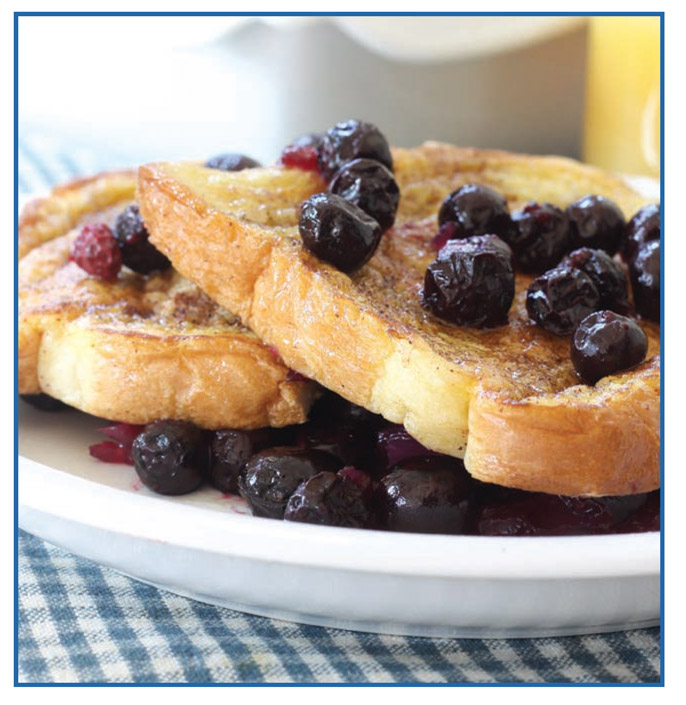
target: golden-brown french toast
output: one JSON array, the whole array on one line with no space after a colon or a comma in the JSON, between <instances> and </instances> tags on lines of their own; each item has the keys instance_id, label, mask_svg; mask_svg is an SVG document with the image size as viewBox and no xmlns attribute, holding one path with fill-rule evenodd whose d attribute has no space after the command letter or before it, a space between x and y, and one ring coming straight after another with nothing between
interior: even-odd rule
<instances>
[{"instance_id":1,"label":"golden-brown french toast","mask_svg":"<svg viewBox=\"0 0 686 705\"><path fill-rule=\"evenodd\" d=\"M59 187L47 197L28 205L19 223L19 280L18 385L20 395L44 392L78 409L114 421L144 424L159 418L186 419L206 428L252 428L282 426L305 421L317 385L294 377L282 361L232 314L222 308L174 270L144 276L124 268L114 283L92 277L69 259L71 244L85 223L104 222L111 225L123 208L135 198L135 171L106 173Z\"/></svg>"},{"instance_id":2,"label":"golden-brown french toast","mask_svg":"<svg viewBox=\"0 0 686 705\"><path fill-rule=\"evenodd\" d=\"M421 307L420 295L425 269L436 255L429 242L436 232L436 216L441 200L458 187L471 182L491 186L504 195L513 211L532 199L564 206L591 192L611 198L630 217L646 201L617 177L564 158L530 156L428 143L418 148L393 150L394 173L402 194L396 221L369 262L350 277L316 258L303 247L297 227L299 203L327 187L315 172L275 167L227 174L189 163L146 165L139 170L138 200L153 242L185 276L198 284L212 299L234 311L266 342L276 347L288 365L352 401L405 426L425 447L464 458L468 471L479 480L527 490L572 495L621 495L653 490L659 486L660 426L659 326L642 321L649 343L647 362L628 372L607 377L591 388L580 384L570 360L569 339L556 337L530 322L524 304L530 278L518 275L508 325L492 329L463 328L441 321Z\"/></svg>"}]
</instances>

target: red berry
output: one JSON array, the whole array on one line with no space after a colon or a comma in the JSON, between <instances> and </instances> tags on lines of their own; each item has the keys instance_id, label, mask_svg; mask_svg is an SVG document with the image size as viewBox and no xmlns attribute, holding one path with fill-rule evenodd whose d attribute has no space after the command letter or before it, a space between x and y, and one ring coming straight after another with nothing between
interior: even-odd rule
<instances>
[{"instance_id":1,"label":"red berry","mask_svg":"<svg viewBox=\"0 0 686 705\"><path fill-rule=\"evenodd\" d=\"M130 450L127 450L119 444L112 441L104 441L99 443L90 445L89 448L90 455L103 462L110 463L127 464L134 465L130 454Z\"/></svg>"},{"instance_id":2,"label":"red berry","mask_svg":"<svg viewBox=\"0 0 686 705\"><path fill-rule=\"evenodd\" d=\"M71 245L70 260L76 263L81 269L94 276L107 281L116 279L122 264L120 248L110 228L104 223L85 225L81 232Z\"/></svg>"},{"instance_id":3,"label":"red berry","mask_svg":"<svg viewBox=\"0 0 686 705\"><path fill-rule=\"evenodd\" d=\"M123 423L98 429L98 431L113 440L105 441L89 446L89 451L92 456L104 462L113 463L123 463L131 465L133 464L131 453L133 442L138 435L143 432L145 426Z\"/></svg>"},{"instance_id":4,"label":"red berry","mask_svg":"<svg viewBox=\"0 0 686 705\"><path fill-rule=\"evenodd\" d=\"M289 168L296 168L311 171L318 171L317 151L316 147L309 145L302 145L292 144L283 149L280 160L283 166Z\"/></svg>"}]
</instances>

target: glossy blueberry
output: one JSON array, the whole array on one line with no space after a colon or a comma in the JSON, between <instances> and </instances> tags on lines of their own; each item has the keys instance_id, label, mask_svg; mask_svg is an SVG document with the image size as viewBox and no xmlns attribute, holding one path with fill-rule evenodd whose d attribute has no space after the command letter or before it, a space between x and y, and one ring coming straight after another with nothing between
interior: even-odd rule
<instances>
[{"instance_id":1,"label":"glossy blueberry","mask_svg":"<svg viewBox=\"0 0 686 705\"><path fill-rule=\"evenodd\" d=\"M623 259L627 262L631 262L634 258L639 247L644 243L656 240L660 240L661 234L661 209L660 204L651 204L646 206L637 212L628 223L625 229L624 240L621 252Z\"/></svg>"},{"instance_id":2,"label":"glossy blueberry","mask_svg":"<svg viewBox=\"0 0 686 705\"><path fill-rule=\"evenodd\" d=\"M224 493L238 494L238 477L252 455L265 448L291 440L284 429L263 428L254 430L220 429L213 433L210 444L210 467L209 478L212 485Z\"/></svg>"},{"instance_id":3,"label":"glossy blueberry","mask_svg":"<svg viewBox=\"0 0 686 705\"><path fill-rule=\"evenodd\" d=\"M621 246L624 235L625 220L621 211L613 201L602 196L596 195L587 195L571 204L567 207L566 211L570 219L572 249L587 247L593 249L602 249L613 256Z\"/></svg>"},{"instance_id":4,"label":"glossy blueberry","mask_svg":"<svg viewBox=\"0 0 686 705\"><path fill-rule=\"evenodd\" d=\"M371 484L369 478L364 482L352 480L347 474L327 472L321 472L304 481L289 498L284 515L284 520L333 526L359 528L367 527L372 522L373 510Z\"/></svg>"},{"instance_id":5,"label":"glossy blueberry","mask_svg":"<svg viewBox=\"0 0 686 705\"><path fill-rule=\"evenodd\" d=\"M530 319L545 329L557 335L564 336L572 333L580 321L599 307L600 296L591 278L581 270L570 267L559 267L548 271L534 280L530 285L527 292L526 307Z\"/></svg>"},{"instance_id":6,"label":"glossy blueberry","mask_svg":"<svg viewBox=\"0 0 686 705\"><path fill-rule=\"evenodd\" d=\"M461 326L488 327L504 323L514 297L514 276L511 251L505 243L494 235L482 235L459 240L450 240L440 251L436 259L428 268L425 274L423 294L423 302L435 315L447 321Z\"/></svg>"},{"instance_id":7,"label":"glossy blueberry","mask_svg":"<svg viewBox=\"0 0 686 705\"><path fill-rule=\"evenodd\" d=\"M136 472L145 486L158 493L168 495L180 495L190 493L198 488L206 476L209 458L209 451L205 433L191 423L173 420L160 420L147 425L142 433L134 440L131 452Z\"/></svg>"},{"instance_id":8,"label":"glossy blueberry","mask_svg":"<svg viewBox=\"0 0 686 705\"><path fill-rule=\"evenodd\" d=\"M599 307L624 314L630 310L630 305L628 299L628 279L623 269L603 250L595 250L588 248L581 248L571 253L561 261L559 266L576 268L582 271L590 277L596 287L600 296Z\"/></svg>"},{"instance_id":9,"label":"glossy blueberry","mask_svg":"<svg viewBox=\"0 0 686 705\"><path fill-rule=\"evenodd\" d=\"M238 483L240 493L247 501L255 516L282 519L288 500L302 482L321 472L336 472L341 466L341 462L333 456L322 451L290 447L274 447L259 452L251 457L241 473Z\"/></svg>"},{"instance_id":10,"label":"glossy blueberry","mask_svg":"<svg viewBox=\"0 0 686 705\"><path fill-rule=\"evenodd\" d=\"M369 260L377 249L382 233L379 223L357 206L334 194L320 193L313 196L303 203L299 220L299 230L303 243L307 249L320 259L329 263L345 273L351 273L359 268Z\"/></svg>"},{"instance_id":11,"label":"glossy blueberry","mask_svg":"<svg viewBox=\"0 0 686 705\"><path fill-rule=\"evenodd\" d=\"M661 249L660 240L652 240L644 243L638 247L634 258L630 265L630 274L634 301L637 313L643 317L656 322L660 323L660 297L661 275L660 253Z\"/></svg>"},{"instance_id":12,"label":"glossy blueberry","mask_svg":"<svg viewBox=\"0 0 686 705\"><path fill-rule=\"evenodd\" d=\"M439 210L438 221L440 227L449 222L455 223L455 228L450 237L460 239L485 234L497 235L506 241L510 239L514 226L504 197L491 188L476 184L467 184L452 192L443 202Z\"/></svg>"},{"instance_id":13,"label":"glossy blueberry","mask_svg":"<svg viewBox=\"0 0 686 705\"><path fill-rule=\"evenodd\" d=\"M379 162L368 159L357 159L343 165L339 171L335 174L329 186L329 191L356 205L379 223L383 232L393 225L400 198L400 191L391 171Z\"/></svg>"},{"instance_id":14,"label":"glossy blueberry","mask_svg":"<svg viewBox=\"0 0 686 705\"><path fill-rule=\"evenodd\" d=\"M591 314L582 320L574 332L571 345L571 358L578 376L587 384L594 384L605 376L629 369L643 362L646 356L648 344L646 335L634 320L609 311L599 311Z\"/></svg>"},{"instance_id":15,"label":"glossy blueberry","mask_svg":"<svg viewBox=\"0 0 686 705\"><path fill-rule=\"evenodd\" d=\"M566 213L550 203L541 204L533 202L511 216L515 227L506 232L507 242L513 250L516 266L526 272L541 273L555 266L563 255L570 250L570 232L569 219Z\"/></svg>"},{"instance_id":16,"label":"glossy blueberry","mask_svg":"<svg viewBox=\"0 0 686 705\"><path fill-rule=\"evenodd\" d=\"M361 158L371 159L379 162L391 170L393 169L392 157L388 141L376 126L370 123L357 120L349 120L337 124L325 133L318 151L318 161L321 174L327 179L331 179L338 170L347 162Z\"/></svg>"},{"instance_id":17,"label":"glossy blueberry","mask_svg":"<svg viewBox=\"0 0 686 705\"><path fill-rule=\"evenodd\" d=\"M381 480L377 492L378 510L382 526L393 531L456 534L464 533L468 522L470 506L471 480L460 460L444 456L413 458L403 461Z\"/></svg>"}]
</instances>

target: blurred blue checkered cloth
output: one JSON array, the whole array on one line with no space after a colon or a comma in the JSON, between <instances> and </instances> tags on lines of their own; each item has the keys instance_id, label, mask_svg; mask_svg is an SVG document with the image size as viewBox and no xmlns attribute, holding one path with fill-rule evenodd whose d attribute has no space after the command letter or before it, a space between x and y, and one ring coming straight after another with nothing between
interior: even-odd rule
<instances>
[{"instance_id":1,"label":"blurred blue checkered cloth","mask_svg":"<svg viewBox=\"0 0 686 705\"><path fill-rule=\"evenodd\" d=\"M61 550L20 531L18 561L18 683L551 683L660 683L660 630L656 628L601 635L560 638L469 640L385 636L298 625L234 612L190 600L140 583ZM136 163L124 154L108 154L73 145L65 152L58 140L42 134L22 135L19 145L19 196L42 193L57 182L102 170Z\"/></svg>"}]
</instances>

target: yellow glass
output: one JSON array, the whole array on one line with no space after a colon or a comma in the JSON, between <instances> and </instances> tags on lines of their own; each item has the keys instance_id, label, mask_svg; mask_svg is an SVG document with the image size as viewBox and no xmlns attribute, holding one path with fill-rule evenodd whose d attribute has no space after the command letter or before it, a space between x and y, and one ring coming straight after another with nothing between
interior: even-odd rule
<instances>
[{"instance_id":1,"label":"yellow glass","mask_svg":"<svg viewBox=\"0 0 686 705\"><path fill-rule=\"evenodd\" d=\"M627 173L660 176L660 17L593 17L590 23L584 142L584 160L604 168Z\"/></svg>"}]
</instances>

